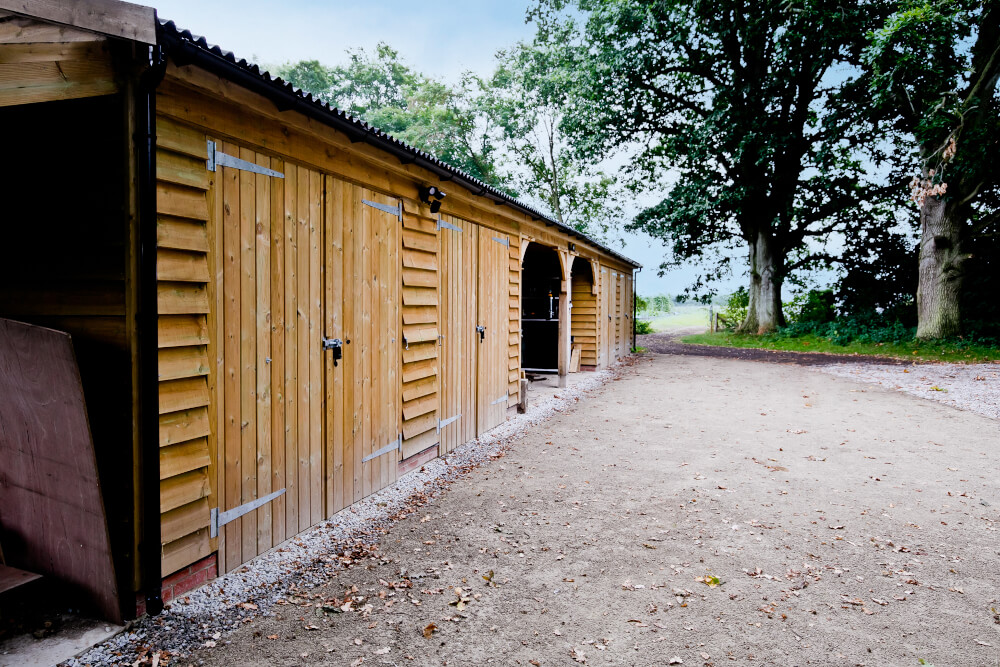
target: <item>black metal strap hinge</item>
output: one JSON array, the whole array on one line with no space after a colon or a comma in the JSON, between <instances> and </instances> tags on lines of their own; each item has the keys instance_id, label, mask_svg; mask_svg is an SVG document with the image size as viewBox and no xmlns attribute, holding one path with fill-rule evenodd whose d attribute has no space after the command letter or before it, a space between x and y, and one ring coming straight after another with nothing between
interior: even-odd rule
<instances>
[{"instance_id":1,"label":"black metal strap hinge","mask_svg":"<svg viewBox=\"0 0 1000 667\"><path fill-rule=\"evenodd\" d=\"M228 167L274 177L279 178L284 178L284 174L222 152L217 149L216 142L207 139L207 170L215 172L219 166Z\"/></svg>"}]
</instances>

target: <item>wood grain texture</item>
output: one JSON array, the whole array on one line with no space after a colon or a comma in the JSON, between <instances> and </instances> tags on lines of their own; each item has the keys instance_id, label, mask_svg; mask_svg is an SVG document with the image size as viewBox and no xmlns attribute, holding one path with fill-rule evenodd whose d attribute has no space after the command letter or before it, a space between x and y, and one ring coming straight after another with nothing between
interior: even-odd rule
<instances>
[{"instance_id":1,"label":"wood grain texture","mask_svg":"<svg viewBox=\"0 0 1000 667\"><path fill-rule=\"evenodd\" d=\"M122 622L110 542L80 374L69 334L0 318L0 396L6 397L0 403L0 505L3 509L3 524L0 536L7 564L53 577L92 600L105 619Z\"/></svg>"}]
</instances>

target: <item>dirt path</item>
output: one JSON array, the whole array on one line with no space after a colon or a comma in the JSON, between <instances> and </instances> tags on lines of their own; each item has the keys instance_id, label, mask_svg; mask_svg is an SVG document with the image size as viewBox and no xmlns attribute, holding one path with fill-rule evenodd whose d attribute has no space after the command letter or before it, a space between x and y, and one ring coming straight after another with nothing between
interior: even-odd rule
<instances>
[{"instance_id":1,"label":"dirt path","mask_svg":"<svg viewBox=\"0 0 1000 667\"><path fill-rule=\"evenodd\" d=\"M481 468L424 509L395 525L383 539L379 554L334 577L328 586L303 591L267 618L257 618L193 658L206 664L542 665L599 664L668 665L774 664L783 665L916 665L919 657L940 666L997 664L1000 626L993 611L1000 586L997 560L999 422L937 404L788 366L657 354L641 360L635 372L536 429L517 443L506 457ZM704 576L722 579L714 589L698 580Z\"/></svg>"},{"instance_id":2,"label":"dirt path","mask_svg":"<svg viewBox=\"0 0 1000 667\"><path fill-rule=\"evenodd\" d=\"M708 357L719 359L735 359L811 366L835 364L839 363L855 365L860 364L902 365L912 364L912 361L884 357L779 351L774 350L685 344L680 342L680 337L704 332L706 327L691 327L637 336L637 345L653 353L686 356Z\"/></svg>"}]
</instances>

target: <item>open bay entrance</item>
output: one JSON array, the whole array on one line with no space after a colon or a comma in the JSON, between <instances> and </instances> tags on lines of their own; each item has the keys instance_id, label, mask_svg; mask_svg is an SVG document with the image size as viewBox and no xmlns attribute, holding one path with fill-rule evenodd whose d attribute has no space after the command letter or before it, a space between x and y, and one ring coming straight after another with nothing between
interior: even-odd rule
<instances>
[{"instance_id":1,"label":"open bay entrance","mask_svg":"<svg viewBox=\"0 0 1000 667\"><path fill-rule=\"evenodd\" d=\"M522 264L522 368L528 372L556 373L558 369L558 334L561 269L559 258L555 249L532 242L527 247Z\"/></svg>"}]
</instances>

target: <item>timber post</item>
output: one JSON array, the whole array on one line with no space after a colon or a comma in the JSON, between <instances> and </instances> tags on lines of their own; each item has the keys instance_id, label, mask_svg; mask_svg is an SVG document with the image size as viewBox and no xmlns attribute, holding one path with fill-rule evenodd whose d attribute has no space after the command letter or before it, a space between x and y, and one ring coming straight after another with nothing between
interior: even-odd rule
<instances>
[{"instance_id":1,"label":"timber post","mask_svg":"<svg viewBox=\"0 0 1000 667\"><path fill-rule=\"evenodd\" d=\"M568 251L559 250L558 254L562 273L560 285L558 324L558 388L565 388L567 384L567 375L569 371L571 355L571 332L572 328L571 317L571 269L573 258Z\"/></svg>"}]
</instances>

